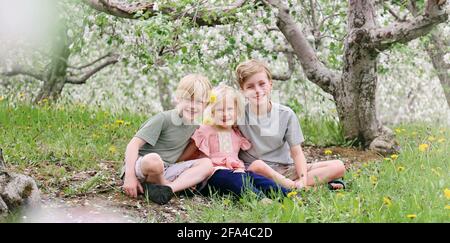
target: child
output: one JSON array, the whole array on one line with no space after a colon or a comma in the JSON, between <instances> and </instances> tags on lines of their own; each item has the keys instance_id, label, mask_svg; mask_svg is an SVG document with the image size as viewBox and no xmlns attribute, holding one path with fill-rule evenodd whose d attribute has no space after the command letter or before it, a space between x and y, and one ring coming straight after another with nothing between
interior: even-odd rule
<instances>
[{"instance_id":1,"label":"child","mask_svg":"<svg viewBox=\"0 0 450 243\"><path fill-rule=\"evenodd\" d=\"M242 63L236 68L237 81L241 90L249 103L245 110L245 114L246 124L240 124L239 128L243 135L251 141L253 147L248 150L240 152L239 157L247 164L251 164L248 168L248 170L264 175L283 185L291 185L287 187L301 188L315 185L318 183L329 183L330 189L342 189L346 186L342 180L336 179L344 176L345 170L343 163L339 160L324 161L306 165L306 160L300 144L304 141L299 122L295 113L289 108L271 101L272 81L271 74L267 66L262 62L255 60L251 60ZM280 178L280 174L285 175Z\"/></svg>"},{"instance_id":2,"label":"child","mask_svg":"<svg viewBox=\"0 0 450 243\"><path fill-rule=\"evenodd\" d=\"M190 74L181 79L176 91L176 109L162 112L150 118L140 129L128 144L125 154L125 164L122 175L124 179L123 189L127 195L135 198L140 193L144 193L144 189L150 200L159 204L164 204L171 200L174 193L194 186L205 180L214 172L211 161L206 158L175 163L188 144L193 133L199 127L193 123L203 113L211 87L209 80L204 76L197 74Z\"/></svg>"},{"instance_id":3,"label":"child","mask_svg":"<svg viewBox=\"0 0 450 243\"><path fill-rule=\"evenodd\" d=\"M238 158L239 150L249 150L252 144L245 138L244 138L236 126L238 118L242 115L244 106L242 97L237 91L230 87L225 85L219 85L214 91L210 99L210 103L205 112L204 124L197 130L192 137L193 142L188 146L182 157L186 156L187 158L198 150L211 159L216 171L213 176L209 179L208 184L217 190L221 193L226 193L231 192L237 195L241 194L245 188L245 183L249 182L248 188L260 196L264 196L271 191L275 191L280 190L282 194L286 194L288 190L277 185L271 180L255 173L245 170L245 164Z\"/></svg>"}]
</instances>

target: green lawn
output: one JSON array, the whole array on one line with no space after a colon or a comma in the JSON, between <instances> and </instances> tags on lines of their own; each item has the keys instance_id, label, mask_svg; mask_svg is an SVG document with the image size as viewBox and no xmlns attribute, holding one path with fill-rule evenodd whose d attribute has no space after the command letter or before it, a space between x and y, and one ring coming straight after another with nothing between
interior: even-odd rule
<instances>
[{"instance_id":1,"label":"green lawn","mask_svg":"<svg viewBox=\"0 0 450 243\"><path fill-rule=\"evenodd\" d=\"M281 201L266 205L249 195L239 201L215 197L205 205L198 205L187 199L186 203L191 221L202 222L450 222L450 182L449 178L450 138L450 128L433 124L405 124L394 128L403 151L397 156L366 164L359 168L351 168L345 178L349 185L349 190L341 192L331 192L324 188L301 192L302 200L287 198ZM87 193L97 184L108 183L109 178L115 173L114 169L106 172L99 161L111 161L116 171L120 167L126 144L149 115L138 115L127 112L113 113L102 110L93 110L81 105L66 107L45 104L37 106L23 104L12 104L3 99L0 103L0 146L4 152L6 161L18 171L24 171L31 168L39 175L37 179L41 190L45 193L50 191L63 190L65 194ZM307 144L323 144L336 144L345 145L339 126L318 122L302 120ZM81 186L76 188L67 181L68 172L89 170L102 171Z\"/></svg>"}]
</instances>

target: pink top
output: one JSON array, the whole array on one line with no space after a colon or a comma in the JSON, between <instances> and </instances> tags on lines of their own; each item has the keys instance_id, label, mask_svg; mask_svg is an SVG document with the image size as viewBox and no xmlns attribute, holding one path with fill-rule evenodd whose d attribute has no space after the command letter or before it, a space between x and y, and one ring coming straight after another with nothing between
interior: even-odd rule
<instances>
[{"instance_id":1,"label":"pink top","mask_svg":"<svg viewBox=\"0 0 450 243\"><path fill-rule=\"evenodd\" d=\"M221 131L211 126L201 125L195 132L192 137L199 150L212 160L214 166L231 169L245 168L244 163L238 157L240 149L247 150L251 148L251 144L241 133L236 127L230 130Z\"/></svg>"}]
</instances>

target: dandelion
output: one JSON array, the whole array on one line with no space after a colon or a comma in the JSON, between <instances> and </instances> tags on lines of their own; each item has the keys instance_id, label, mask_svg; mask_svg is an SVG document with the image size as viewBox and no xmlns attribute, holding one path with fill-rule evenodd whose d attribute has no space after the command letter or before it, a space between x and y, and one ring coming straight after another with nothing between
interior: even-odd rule
<instances>
[{"instance_id":1,"label":"dandelion","mask_svg":"<svg viewBox=\"0 0 450 243\"><path fill-rule=\"evenodd\" d=\"M396 160L399 156L396 154L392 154L390 157L394 160Z\"/></svg>"},{"instance_id":2,"label":"dandelion","mask_svg":"<svg viewBox=\"0 0 450 243\"><path fill-rule=\"evenodd\" d=\"M217 101L217 97L215 93L211 92L209 99L209 103L211 104L216 102Z\"/></svg>"},{"instance_id":3,"label":"dandelion","mask_svg":"<svg viewBox=\"0 0 450 243\"><path fill-rule=\"evenodd\" d=\"M231 200L227 198L223 200L223 204L226 206L228 206L231 202Z\"/></svg>"},{"instance_id":4,"label":"dandelion","mask_svg":"<svg viewBox=\"0 0 450 243\"><path fill-rule=\"evenodd\" d=\"M392 200L388 197L383 197L383 203L388 207L392 206Z\"/></svg>"},{"instance_id":5,"label":"dandelion","mask_svg":"<svg viewBox=\"0 0 450 243\"><path fill-rule=\"evenodd\" d=\"M433 136L429 136L428 139L431 143L432 142L436 140L437 139Z\"/></svg>"},{"instance_id":6,"label":"dandelion","mask_svg":"<svg viewBox=\"0 0 450 243\"><path fill-rule=\"evenodd\" d=\"M213 118L207 117L206 116L203 120L203 124L208 125L213 125L214 123L212 119Z\"/></svg>"},{"instance_id":7,"label":"dandelion","mask_svg":"<svg viewBox=\"0 0 450 243\"><path fill-rule=\"evenodd\" d=\"M288 198L292 198L296 196L298 194L297 191L292 191L288 193L287 196Z\"/></svg>"},{"instance_id":8,"label":"dandelion","mask_svg":"<svg viewBox=\"0 0 450 243\"><path fill-rule=\"evenodd\" d=\"M396 134L399 134L403 131L399 128L396 128L395 131Z\"/></svg>"},{"instance_id":9,"label":"dandelion","mask_svg":"<svg viewBox=\"0 0 450 243\"><path fill-rule=\"evenodd\" d=\"M397 169L400 173L401 172L405 170L405 167L401 166L398 166Z\"/></svg>"},{"instance_id":10,"label":"dandelion","mask_svg":"<svg viewBox=\"0 0 450 243\"><path fill-rule=\"evenodd\" d=\"M125 123L124 120L116 120L115 123L117 125L123 125Z\"/></svg>"},{"instance_id":11,"label":"dandelion","mask_svg":"<svg viewBox=\"0 0 450 243\"><path fill-rule=\"evenodd\" d=\"M109 152L114 154L115 152L116 154L117 148L113 145L109 147Z\"/></svg>"},{"instance_id":12,"label":"dandelion","mask_svg":"<svg viewBox=\"0 0 450 243\"><path fill-rule=\"evenodd\" d=\"M445 197L448 199L450 199L450 189L446 188L444 191Z\"/></svg>"},{"instance_id":13,"label":"dandelion","mask_svg":"<svg viewBox=\"0 0 450 243\"><path fill-rule=\"evenodd\" d=\"M324 151L324 154L327 155L331 155L334 153L330 150L328 149Z\"/></svg>"},{"instance_id":14,"label":"dandelion","mask_svg":"<svg viewBox=\"0 0 450 243\"><path fill-rule=\"evenodd\" d=\"M409 214L405 216L410 219L414 219L418 216L415 214Z\"/></svg>"},{"instance_id":15,"label":"dandelion","mask_svg":"<svg viewBox=\"0 0 450 243\"><path fill-rule=\"evenodd\" d=\"M427 144L420 144L419 147L419 151L424 152L429 148L429 145Z\"/></svg>"},{"instance_id":16,"label":"dandelion","mask_svg":"<svg viewBox=\"0 0 450 243\"><path fill-rule=\"evenodd\" d=\"M370 179L371 183L374 185L378 182L378 178L376 176L372 175L371 174Z\"/></svg>"}]
</instances>

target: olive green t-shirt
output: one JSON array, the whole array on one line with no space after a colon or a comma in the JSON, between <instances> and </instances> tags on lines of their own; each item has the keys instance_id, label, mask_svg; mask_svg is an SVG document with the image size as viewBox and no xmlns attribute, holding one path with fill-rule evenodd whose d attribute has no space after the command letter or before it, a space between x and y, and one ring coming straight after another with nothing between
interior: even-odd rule
<instances>
[{"instance_id":1,"label":"olive green t-shirt","mask_svg":"<svg viewBox=\"0 0 450 243\"><path fill-rule=\"evenodd\" d=\"M143 156L149 153L155 153L159 154L163 161L169 163L175 163L182 153L190 141L190 138L198 127L198 125L184 125L182 119L176 110L172 110L164 111L152 117L143 124L135 136L142 139L146 142L139 150L139 155Z\"/></svg>"}]
</instances>

